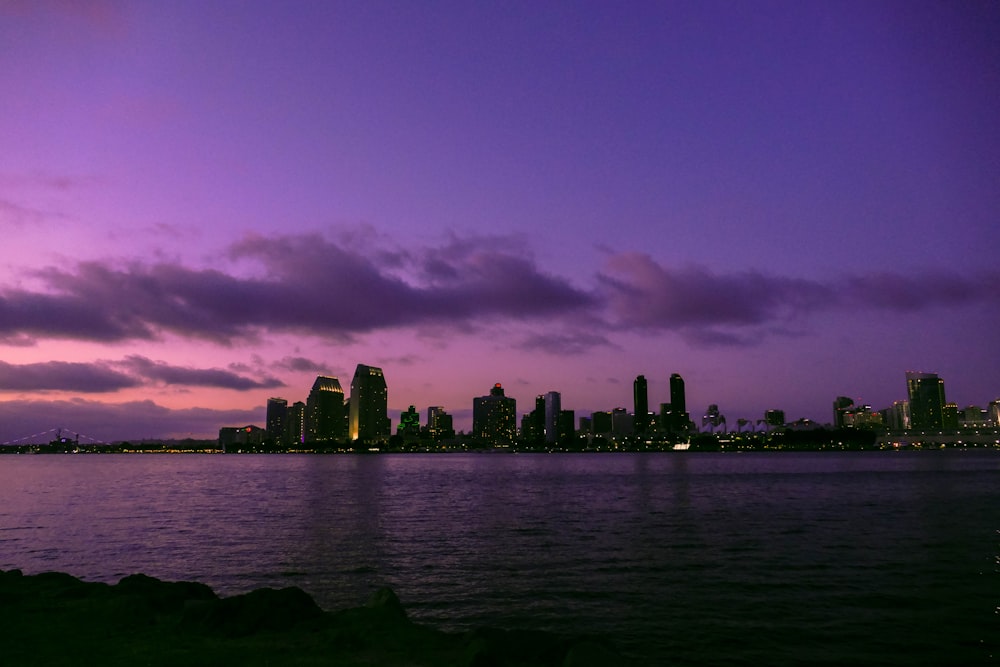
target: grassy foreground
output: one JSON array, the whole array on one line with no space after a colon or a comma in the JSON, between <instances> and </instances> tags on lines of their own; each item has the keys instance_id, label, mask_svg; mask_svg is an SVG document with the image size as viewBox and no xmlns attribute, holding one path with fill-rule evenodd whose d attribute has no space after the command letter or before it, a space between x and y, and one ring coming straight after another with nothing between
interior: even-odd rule
<instances>
[{"instance_id":1,"label":"grassy foreground","mask_svg":"<svg viewBox=\"0 0 1000 667\"><path fill-rule=\"evenodd\" d=\"M51 572L26 577L18 570L0 571L0 662L8 667L25 665L192 666L240 665L249 667L277 665L519 667L586 667L630 664L611 646L596 639L571 639L540 632L481 629L464 633L445 633L410 621L395 594L389 589L378 590L364 607L332 612L322 611L301 588L261 589L242 595L220 599L207 585L191 582L165 582L136 573L113 585L83 581L65 573Z\"/></svg>"}]
</instances>

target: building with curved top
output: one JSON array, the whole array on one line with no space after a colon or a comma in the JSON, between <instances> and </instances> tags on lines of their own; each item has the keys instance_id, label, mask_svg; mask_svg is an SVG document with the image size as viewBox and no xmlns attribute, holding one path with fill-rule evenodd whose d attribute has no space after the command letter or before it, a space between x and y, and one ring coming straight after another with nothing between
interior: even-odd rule
<instances>
[{"instance_id":1,"label":"building with curved top","mask_svg":"<svg viewBox=\"0 0 1000 667\"><path fill-rule=\"evenodd\" d=\"M378 442L388 440L391 428L387 405L387 386L382 369L358 363L351 384L351 394L349 400L349 422L348 435L351 441Z\"/></svg>"},{"instance_id":2,"label":"building with curved top","mask_svg":"<svg viewBox=\"0 0 1000 667\"><path fill-rule=\"evenodd\" d=\"M305 417L306 427L305 440L312 441L343 440L345 435L346 428L344 409L344 392L338 378L329 376L317 376L311 389L306 404L306 412Z\"/></svg>"}]
</instances>

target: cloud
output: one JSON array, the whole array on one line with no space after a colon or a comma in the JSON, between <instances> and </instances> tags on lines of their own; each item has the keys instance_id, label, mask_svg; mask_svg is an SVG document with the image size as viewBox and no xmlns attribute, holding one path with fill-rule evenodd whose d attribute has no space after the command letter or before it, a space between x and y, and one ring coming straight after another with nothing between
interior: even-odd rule
<instances>
[{"instance_id":1,"label":"cloud","mask_svg":"<svg viewBox=\"0 0 1000 667\"><path fill-rule=\"evenodd\" d=\"M7 199L0 199L0 224L15 226L21 227L25 225L42 223L50 216L41 210L26 207Z\"/></svg>"},{"instance_id":2,"label":"cloud","mask_svg":"<svg viewBox=\"0 0 1000 667\"><path fill-rule=\"evenodd\" d=\"M627 328L649 328L682 329L688 327L733 326L759 325L780 318L825 307L831 303L835 293L829 286L813 281L772 276L752 271L720 275L700 267L688 267L677 269L663 267L647 255L636 253L626 253L610 257L605 271L598 277L607 294L610 308L618 325Z\"/></svg>"},{"instance_id":3,"label":"cloud","mask_svg":"<svg viewBox=\"0 0 1000 667\"><path fill-rule=\"evenodd\" d=\"M56 361L18 365L0 362L0 391L61 391L87 393L106 393L149 384L161 384L208 387L244 391L285 386L283 382L273 377L267 376L257 379L245 377L230 371L218 369L203 369L174 366L133 354L121 361L70 362Z\"/></svg>"},{"instance_id":4,"label":"cloud","mask_svg":"<svg viewBox=\"0 0 1000 667\"><path fill-rule=\"evenodd\" d=\"M48 289L39 293L13 288L0 293L0 336L71 338L106 342L155 338L167 332L225 343L253 338L265 331L298 332L342 340L372 330L426 324L466 324L471 321L491 318L522 319L554 317L595 306L594 297L560 278L542 273L528 257L512 255L487 243L464 242L456 256L434 250L401 254L390 271L362 253L348 250L317 235L273 237L250 236L231 246L228 256L243 267L242 275L232 275L216 269L194 269L171 263L146 264L87 261L65 268L52 267L34 274ZM430 255L451 268L445 280L440 268L432 275L423 270ZM396 271L409 272L409 280L396 275Z\"/></svg>"},{"instance_id":5,"label":"cloud","mask_svg":"<svg viewBox=\"0 0 1000 667\"><path fill-rule=\"evenodd\" d=\"M850 276L824 281L777 276L757 271L718 273L702 267L666 267L642 253L623 253L610 257L598 280L607 303L611 326L617 329L676 332L691 344L699 346L745 346L757 344L766 337L803 335L803 324L811 314L829 310L852 312L865 309L898 312L917 312L976 304L1000 304L1000 293L995 288L1000 274L986 274L970 277L939 271L922 271L909 275L886 272Z\"/></svg>"},{"instance_id":6,"label":"cloud","mask_svg":"<svg viewBox=\"0 0 1000 667\"><path fill-rule=\"evenodd\" d=\"M589 351L596 347L614 346L614 345L605 335L586 332L572 332L568 333L534 333L521 340L517 347L527 351L537 350L556 355L564 355L568 356L579 355Z\"/></svg>"},{"instance_id":7,"label":"cloud","mask_svg":"<svg viewBox=\"0 0 1000 667\"><path fill-rule=\"evenodd\" d=\"M694 345L753 345L768 337L806 333L810 315L835 308L849 313L861 309L914 312L943 307L998 303L997 274L965 276L950 272L876 273L817 280L776 275L760 271L721 272L698 266L669 267L642 253L613 254L594 278L596 290L581 289L568 279L542 271L526 247L515 238L449 238L441 245L400 249L378 246L388 242L372 234L356 234L339 243L319 234L275 236L248 235L230 246L216 268L192 268L176 261L139 262L87 261L30 272L41 288L0 288L0 340L27 342L49 338L110 342L159 339L168 334L213 341L223 345L255 341L270 333L294 333L345 343L377 330L411 328L414 332L469 333L500 321L522 323L534 329L519 347L572 355L606 343L615 331L674 332ZM326 371L325 365L304 360L297 362L301 371Z\"/></svg>"},{"instance_id":8,"label":"cloud","mask_svg":"<svg viewBox=\"0 0 1000 667\"><path fill-rule=\"evenodd\" d=\"M215 368L205 369L175 366L133 354L118 364L137 376L151 382L175 385L210 387L242 391L285 386L282 381L270 376L259 379L248 378L230 371Z\"/></svg>"},{"instance_id":9,"label":"cloud","mask_svg":"<svg viewBox=\"0 0 1000 667\"><path fill-rule=\"evenodd\" d=\"M141 381L127 374L114 370L104 363L84 363L52 361L48 362L16 365L0 361L0 390L15 391L47 391L51 390L70 391L85 393L98 393L111 392L139 385Z\"/></svg>"},{"instance_id":10,"label":"cloud","mask_svg":"<svg viewBox=\"0 0 1000 667\"><path fill-rule=\"evenodd\" d=\"M288 356L272 364L272 367L281 370L286 370L296 372L301 372L330 373L330 368L326 363L319 362L303 357L296 357Z\"/></svg>"},{"instance_id":11,"label":"cloud","mask_svg":"<svg viewBox=\"0 0 1000 667\"><path fill-rule=\"evenodd\" d=\"M169 409L148 400L118 403L108 403L77 398L72 400L43 401L39 400L20 400L0 402L0 442L7 443L59 427L81 434L81 441L99 441L106 442L152 438L215 438L221 426L239 426L263 423L265 409L241 410L216 410L203 408Z\"/></svg>"},{"instance_id":12,"label":"cloud","mask_svg":"<svg viewBox=\"0 0 1000 667\"><path fill-rule=\"evenodd\" d=\"M974 279L936 270L922 270L906 275L881 272L848 278L844 286L849 299L858 304L880 309L903 312L921 311L933 307L963 306L968 304L993 302L1000 305L1000 272L981 276Z\"/></svg>"}]
</instances>

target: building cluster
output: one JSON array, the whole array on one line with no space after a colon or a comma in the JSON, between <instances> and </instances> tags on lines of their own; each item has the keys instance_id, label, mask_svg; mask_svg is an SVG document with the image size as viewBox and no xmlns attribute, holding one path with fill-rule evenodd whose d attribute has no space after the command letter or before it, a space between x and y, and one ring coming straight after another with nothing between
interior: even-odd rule
<instances>
[{"instance_id":1,"label":"building cluster","mask_svg":"<svg viewBox=\"0 0 1000 667\"><path fill-rule=\"evenodd\" d=\"M516 399L506 395L501 383L494 384L488 394L473 398L472 431L461 440L479 445L566 448L589 445L600 439L614 442L681 443L695 433L730 434L730 425L715 403L709 406L697 425L687 410L684 379L676 372L669 377L669 400L651 411L646 377L640 374L633 382L633 411L620 407L577 418L573 410L563 409L560 392L552 391L536 396L533 409L522 415L519 426ZM245 446L295 449L322 444L377 447L382 444L440 443L456 440L452 417L440 406L429 406L424 426L414 405L401 413L395 435L391 433L385 376L380 368L358 364L351 382L348 399L337 377L317 376L305 402L288 403L284 398L270 398L267 403L266 426L227 427L220 430L220 443L224 448ZM878 412L841 395L832 403L834 428L904 431L952 430L982 426L1000 426L1000 398L985 409L972 406L960 411L956 404L946 402L943 381L934 373L906 372L908 398ZM736 419L735 432L813 429L820 426L806 419L787 424L783 410L771 409L758 420Z\"/></svg>"},{"instance_id":2,"label":"building cluster","mask_svg":"<svg viewBox=\"0 0 1000 667\"><path fill-rule=\"evenodd\" d=\"M305 402L297 401L290 405L286 399L278 397L267 399L266 429L251 425L242 427L225 427L221 429L219 439L222 446L268 446L293 449L307 443L358 441L365 442L376 442L384 440L389 436L390 423L387 413L387 387L382 369L358 363L350 386L351 392L347 399L338 378L320 375L316 378Z\"/></svg>"},{"instance_id":3,"label":"building cluster","mask_svg":"<svg viewBox=\"0 0 1000 667\"><path fill-rule=\"evenodd\" d=\"M1000 426L1000 399L991 401L987 409L973 405L960 409L957 404L946 400L944 382L936 373L907 371L906 376L907 399L895 401L891 406L877 411L867 404L856 404L850 397L840 396L833 401L833 423L834 427L885 429L891 431L952 431L960 429L988 428Z\"/></svg>"}]
</instances>

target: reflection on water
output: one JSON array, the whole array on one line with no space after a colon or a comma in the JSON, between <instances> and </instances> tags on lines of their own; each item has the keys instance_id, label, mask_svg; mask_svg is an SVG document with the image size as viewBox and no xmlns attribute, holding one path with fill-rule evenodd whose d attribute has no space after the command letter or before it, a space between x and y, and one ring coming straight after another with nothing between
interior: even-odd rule
<instances>
[{"instance_id":1,"label":"reflection on water","mask_svg":"<svg viewBox=\"0 0 1000 667\"><path fill-rule=\"evenodd\" d=\"M996 636L1000 455L990 452L699 454L300 456L0 456L0 567L36 572L57 568L87 579L111 581L137 571L166 579L200 579L225 595L263 586L300 585L328 609L360 604L376 586L392 585L414 616L446 628L485 624L605 634L643 659L677 664L732 663L761 664L837 663L934 664L981 660Z\"/></svg>"}]
</instances>

